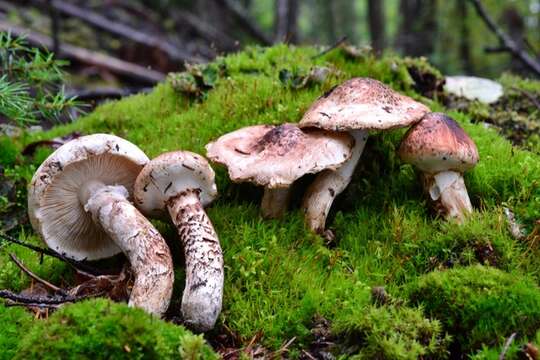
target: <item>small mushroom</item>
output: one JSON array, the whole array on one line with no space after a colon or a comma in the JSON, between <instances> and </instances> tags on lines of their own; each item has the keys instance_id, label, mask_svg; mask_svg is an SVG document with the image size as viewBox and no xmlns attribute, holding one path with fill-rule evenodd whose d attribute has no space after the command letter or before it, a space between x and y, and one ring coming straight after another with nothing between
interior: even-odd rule
<instances>
[{"instance_id":1,"label":"small mushroom","mask_svg":"<svg viewBox=\"0 0 540 360\"><path fill-rule=\"evenodd\" d=\"M147 216L162 217L168 213L177 230L183 245L186 264L186 282L182 300L181 311L186 324L198 331L206 331L212 329L221 311L224 275L222 250L215 230L203 207L212 202L217 195L214 173L206 159L199 155L186 151L177 151L162 154L145 165L136 180L134 191L135 203Z\"/></svg>"},{"instance_id":2,"label":"small mushroom","mask_svg":"<svg viewBox=\"0 0 540 360\"><path fill-rule=\"evenodd\" d=\"M319 234L324 233L326 220L333 201L347 186L350 182L367 140L369 130L385 130L408 126L420 120L429 110L426 106L406 96L399 94L379 81L368 78L353 78L334 88L322 96L307 110L299 124L302 129L313 127L337 131L347 131L355 138L355 144L352 155L346 162L335 171L325 171L318 175L307 191L302 206L306 214L306 221L310 229Z\"/></svg>"},{"instance_id":3,"label":"small mushroom","mask_svg":"<svg viewBox=\"0 0 540 360\"><path fill-rule=\"evenodd\" d=\"M473 141L453 119L441 113L429 113L406 133L399 148L399 155L402 160L419 168L422 172L422 180L425 191L430 195L431 200L435 202L437 210L447 218L455 219L461 223L465 219L466 215L472 212L472 207L462 175L465 171L474 167L479 159L477 147Z\"/></svg>"},{"instance_id":4,"label":"small mushroom","mask_svg":"<svg viewBox=\"0 0 540 360\"><path fill-rule=\"evenodd\" d=\"M352 137L345 133L330 132L314 129L303 131L293 124L285 124L280 126L260 125L246 127L224 135L206 146L208 157L213 161L227 166L230 178L235 182L251 182L265 187L261 208L263 216L267 218L280 218L287 209L290 194L290 185L296 180L307 173L316 173L326 169L334 169L346 161L351 155L351 150L354 144Z\"/></svg>"},{"instance_id":5,"label":"small mushroom","mask_svg":"<svg viewBox=\"0 0 540 360\"><path fill-rule=\"evenodd\" d=\"M128 200L137 174L149 159L140 149L133 144L116 136L104 134L95 134L78 138L61 146L43 162L34 175L30 184L28 194L28 210L31 223L49 247L75 260L92 260L104 258L123 252L128 259L135 276L135 280L130 296L129 305L142 308L151 314L162 315L168 307L172 293L174 276L171 255L165 241L154 227Z\"/></svg>"}]
</instances>

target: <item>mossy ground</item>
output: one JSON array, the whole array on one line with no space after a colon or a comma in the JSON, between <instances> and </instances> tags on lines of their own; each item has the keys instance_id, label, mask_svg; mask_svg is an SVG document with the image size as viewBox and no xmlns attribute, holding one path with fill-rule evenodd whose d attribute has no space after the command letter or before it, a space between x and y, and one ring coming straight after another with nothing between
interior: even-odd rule
<instances>
[{"instance_id":1,"label":"mossy ground","mask_svg":"<svg viewBox=\"0 0 540 360\"><path fill-rule=\"evenodd\" d=\"M513 146L494 130L473 122L470 115L450 110L449 115L455 118L477 143L481 159L477 167L466 175L465 180L476 212L469 222L460 226L437 219L427 207L415 170L400 161L395 152L404 130L372 134L352 183L334 205L329 222L338 240L329 248L321 238L306 231L300 211L294 206L283 220L262 220L259 213L260 189L231 183L223 168L215 166L220 197L208 211L219 235L225 256L225 279L224 308L215 331L207 336L213 342L220 333L230 334L240 346L245 345L257 334L262 334L258 341L273 351L294 337L289 354L295 358L312 340L311 328L315 315L340 325L341 332L369 331L358 343L365 344L364 354L388 343L387 357L408 358L395 354L395 349L415 349L415 354L429 354L433 357L445 357L448 351L425 339L444 339L440 326L421 309L405 303L397 310L390 307L378 314L371 305L370 288L382 284L393 297L407 299L407 285L423 274L448 268L480 264L490 265L512 274L521 274L537 285L540 280L540 240L534 236L535 221L540 218L540 156ZM200 100L178 94L168 83L159 84L153 92L106 104L73 124L58 126L47 132L22 135L14 147L19 150L30 142L78 131L85 133L106 132L122 136L138 145L151 157L170 150L183 149L204 154L204 145L222 134L250 124L297 122L313 100L336 84L355 76L368 76L383 81L395 89L427 104L434 111L446 111L443 105L418 94L405 62L397 58L376 59L368 55L353 60L338 49L316 59L317 49L277 46L269 49L253 48L221 60L227 71ZM14 251L38 274L57 283L70 278L70 269L51 258L40 264L39 257L15 246L3 244L0 255L0 288L23 289L29 282L8 260L7 254ZM336 69L324 82L297 89L283 85L278 76L283 68L294 73L307 72L314 66L327 66ZM10 176L29 180L36 167L46 154L42 151L32 160L23 158L12 151L1 157ZM531 235L527 240L517 241L508 232L503 207L510 207L519 221ZM353 318L362 319L362 314L386 321L386 328L395 333L382 342L378 336L370 336L370 322L350 323ZM413 318L427 330L420 341L416 334L391 325L402 323L404 318ZM177 242L174 233L166 223L158 225L171 243ZM20 315L2 307L2 323ZM38 243L37 237L27 228L20 237ZM181 289L182 269L178 263L176 288ZM14 331L0 329L0 343ZM396 339L409 339L415 345L399 343ZM498 336L508 335L514 331L510 327Z\"/></svg>"}]
</instances>

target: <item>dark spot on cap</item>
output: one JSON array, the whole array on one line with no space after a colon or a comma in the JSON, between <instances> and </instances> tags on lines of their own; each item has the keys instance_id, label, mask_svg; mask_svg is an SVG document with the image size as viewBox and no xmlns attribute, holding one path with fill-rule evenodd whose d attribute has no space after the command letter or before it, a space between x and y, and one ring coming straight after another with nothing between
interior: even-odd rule
<instances>
[{"instance_id":1,"label":"dark spot on cap","mask_svg":"<svg viewBox=\"0 0 540 360\"><path fill-rule=\"evenodd\" d=\"M328 190L331 196L334 197L335 195L335 190L332 188L328 188Z\"/></svg>"},{"instance_id":2,"label":"dark spot on cap","mask_svg":"<svg viewBox=\"0 0 540 360\"><path fill-rule=\"evenodd\" d=\"M320 114L328 118L331 118L331 116L323 112L319 112Z\"/></svg>"},{"instance_id":3,"label":"dark spot on cap","mask_svg":"<svg viewBox=\"0 0 540 360\"><path fill-rule=\"evenodd\" d=\"M388 113L391 113L392 111L391 107L387 106L385 106L381 108Z\"/></svg>"},{"instance_id":4,"label":"dark spot on cap","mask_svg":"<svg viewBox=\"0 0 540 360\"><path fill-rule=\"evenodd\" d=\"M117 152L118 150L119 152L119 146L117 143L115 147Z\"/></svg>"},{"instance_id":5,"label":"dark spot on cap","mask_svg":"<svg viewBox=\"0 0 540 360\"><path fill-rule=\"evenodd\" d=\"M444 156L443 155L442 160L447 160L447 158L448 157Z\"/></svg>"},{"instance_id":6,"label":"dark spot on cap","mask_svg":"<svg viewBox=\"0 0 540 360\"><path fill-rule=\"evenodd\" d=\"M164 194L169 190L172 185L172 182L170 182L167 186L164 191Z\"/></svg>"},{"instance_id":7,"label":"dark spot on cap","mask_svg":"<svg viewBox=\"0 0 540 360\"><path fill-rule=\"evenodd\" d=\"M187 165L183 164L182 163L182 167L183 167L191 171L194 171L195 169Z\"/></svg>"}]
</instances>

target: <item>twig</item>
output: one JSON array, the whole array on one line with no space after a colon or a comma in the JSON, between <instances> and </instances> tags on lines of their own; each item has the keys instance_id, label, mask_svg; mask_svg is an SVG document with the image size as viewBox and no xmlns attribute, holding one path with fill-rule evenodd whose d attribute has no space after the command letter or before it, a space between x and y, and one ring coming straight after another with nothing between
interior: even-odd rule
<instances>
[{"instance_id":1,"label":"twig","mask_svg":"<svg viewBox=\"0 0 540 360\"><path fill-rule=\"evenodd\" d=\"M510 87L514 90L521 92L524 95L531 100L531 101L540 111L540 102L534 95L527 91L523 89L521 89L515 86Z\"/></svg>"},{"instance_id":2,"label":"twig","mask_svg":"<svg viewBox=\"0 0 540 360\"><path fill-rule=\"evenodd\" d=\"M237 21L251 36L259 41L264 45L271 45L272 41L270 37L265 34L250 18L246 10L240 6L238 2L234 2L229 0L213 0L217 3L225 8L230 13L235 17Z\"/></svg>"},{"instance_id":3,"label":"twig","mask_svg":"<svg viewBox=\"0 0 540 360\"><path fill-rule=\"evenodd\" d=\"M81 63L92 65L106 69L117 74L126 76L150 84L154 84L165 79L165 74L139 65L128 62L100 53L99 53L64 43L60 45L60 53L64 56L70 59L75 60ZM25 35L26 39L31 45L48 48L50 49L53 45L50 37L40 34L31 32L29 29L18 26L5 21L0 17L0 31L10 31L12 35L17 37Z\"/></svg>"},{"instance_id":4,"label":"twig","mask_svg":"<svg viewBox=\"0 0 540 360\"><path fill-rule=\"evenodd\" d=\"M312 59L316 59L323 56L333 50L339 47L347 41L347 36L344 36L339 39L336 42L326 49L312 57Z\"/></svg>"},{"instance_id":5,"label":"twig","mask_svg":"<svg viewBox=\"0 0 540 360\"><path fill-rule=\"evenodd\" d=\"M27 268L24 265L13 253L10 253L9 255L12 261L25 273L30 277L36 281L42 284L53 291L58 293L62 295L62 296L66 296L68 295L64 290L45 280L41 278L32 272Z\"/></svg>"},{"instance_id":6,"label":"twig","mask_svg":"<svg viewBox=\"0 0 540 360\"><path fill-rule=\"evenodd\" d=\"M516 334L514 331L506 341L504 345L503 349L500 355L499 356L499 360L504 360L506 355L506 353L508 350L516 335Z\"/></svg>"},{"instance_id":7,"label":"twig","mask_svg":"<svg viewBox=\"0 0 540 360\"><path fill-rule=\"evenodd\" d=\"M497 26L495 22L487 12L480 0L469 0L474 7L477 13L487 26L498 38L502 46L512 53L512 55L520 60L535 73L540 76L540 63L534 59L527 53L510 37L499 27Z\"/></svg>"},{"instance_id":8,"label":"twig","mask_svg":"<svg viewBox=\"0 0 540 360\"><path fill-rule=\"evenodd\" d=\"M33 297L16 294L8 290L0 290L0 298L7 299L19 303L29 305L39 304L46 305L56 305L63 304L69 302L75 302L84 300L98 295L86 296L61 296L45 297L39 296Z\"/></svg>"},{"instance_id":9,"label":"twig","mask_svg":"<svg viewBox=\"0 0 540 360\"><path fill-rule=\"evenodd\" d=\"M89 273L95 275L102 275L106 274L102 271L93 267L78 261L69 258L51 249L44 248L30 244L3 233L0 232L0 237L9 242L22 246L39 253L54 257L67 263L77 270L81 270L84 272Z\"/></svg>"}]
</instances>

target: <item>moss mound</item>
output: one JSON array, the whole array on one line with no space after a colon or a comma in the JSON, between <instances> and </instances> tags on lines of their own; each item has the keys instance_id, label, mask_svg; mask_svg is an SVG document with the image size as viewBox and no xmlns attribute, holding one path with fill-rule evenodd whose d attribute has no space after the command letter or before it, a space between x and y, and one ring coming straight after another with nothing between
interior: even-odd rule
<instances>
[{"instance_id":1,"label":"moss mound","mask_svg":"<svg viewBox=\"0 0 540 360\"><path fill-rule=\"evenodd\" d=\"M520 337L533 336L540 327L540 288L533 282L525 278L504 272L494 268L477 265L444 271L435 271L421 277L409 286L409 297L412 302L423 305L427 314L441 321L448 332L454 336L456 350L462 353L468 353L472 350L478 349L483 345L493 345L501 343L514 332Z\"/></svg>"},{"instance_id":2,"label":"moss mound","mask_svg":"<svg viewBox=\"0 0 540 360\"><path fill-rule=\"evenodd\" d=\"M297 122L315 99L334 86L352 77L367 76L382 81L395 89L455 118L477 143L481 159L477 167L464 176L476 213L466 225L459 227L436 218L427 207L420 183L413 168L401 162L395 153L405 129L371 134L351 184L334 204L328 224L334 231L338 240L329 249L322 239L306 231L298 204L309 178L299 180L290 212L283 219L268 221L260 218L259 209L262 190L248 185L231 183L223 167L215 166L220 198L207 210L223 245L226 270L223 310L215 333L232 338L237 347L247 346L254 337L269 350L277 350L295 337L289 348L292 357L306 347L311 339L312 318L317 314L333 322L350 313L387 319L388 330L412 317L436 335L434 322L424 322L419 310L388 309L378 310L370 307L370 287L383 284L390 293L400 296L404 285L431 271L458 265L488 264L515 274L530 274L534 281L539 281L540 256L539 241L517 241L508 232L502 206L510 207L518 220L531 234L540 215L540 156L512 145L495 131L473 121L471 114L447 110L437 99L425 98L440 86L440 75L423 60L388 57L378 59L367 53L352 58L339 48L320 57L318 49L281 46L269 48L251 47L242 52L220 59L209 68L191 69L192 78L188 91L170 78L152 91L105 104L78 121L35 134L24 134L10 142L10 153L4 156L5 176L16 185L27 182L48 151L42 149L32 158L20 155L21 149L34 141L66 135L74 131L84 133L106 132L121 136L138 145L151 157L166 151L181 149L205 154L204 145L223 134L246 125ZM33 271L56 284L70 281L71 269L53 259L41 260L36 254L12 245L0 244L0 287L19 291L28 286L29 280L9 261L8 252L14 252ZM22 222L11 234L37 244L38 237ZM176 259L175 305L181 298L183 273L181 258ZM159 228L178 254L176 232L167 223L160 223ZM84 339L71 337L58 326L58 342L68 346L77 341L85 348ZM403 348L408 349L416 341L429 352L430 343L410 333ZM312 79L313 68L330 68L325 77ZM368 339L377 327L357 322ZM93 331L82 320L78 332ZM169 327L159 325L155 333L168 331ZM34 333L46 330L40 322ZM137 310L121 308L128 314Z\"/></svg>"},{"instance_id":3,"label":"moss mound","mask_svg":"<svg viewBox=\"0 0 540 360\"><path fill-rule=\"evenodd\" d=\"M333 328L340 342L344 340L345 351L354 358L361 359L397 359L446 358L448 354L447 349L450 339L442 330L442 326L438 321L425 318L421 309L402 306L389 305L380 307L371 306L361 311L355 311L347 316L338 318Z\"/></svg>"},{"instance_id":4,"label":"moss mound","mask_svg":"<svg viewBox=\"0 0 540 360\"><path fill-rule=\"evenodd\" d=\"M202 336L193 335L182 327L166 323L150 316L141 310L129 308L125 305L112 303L105 300L91 300L65 307L54 313L47 321L36 322L34 327L23 337L18 346L15 359L33 359L37 358L48 359L70 358L75 359L131 359L135 358L156 359L214 359L218 358L206 344Z\"/></svg>"}]
</instances>

